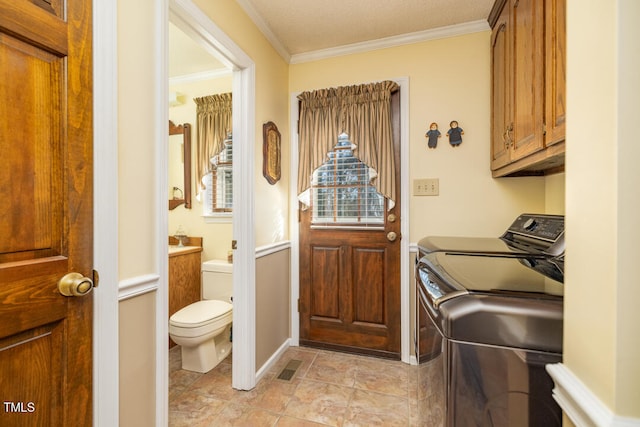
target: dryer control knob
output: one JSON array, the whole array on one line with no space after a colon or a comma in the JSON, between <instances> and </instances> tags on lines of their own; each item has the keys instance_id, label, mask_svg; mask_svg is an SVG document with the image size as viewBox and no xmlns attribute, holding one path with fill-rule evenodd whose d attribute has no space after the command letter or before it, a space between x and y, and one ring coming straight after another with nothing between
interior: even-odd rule
<instances>
[{"instance_id":1,"label":"dryer control knob","mask_svg":"<svg viewBox=\"0 0 640 427\"><path fill-rule=\"evenodd\" d=\"M535 219L531 218L528 218L523 225L523 228L528 231L532 231L537 225L537 223Z\"/></svg>"}]
</instances>

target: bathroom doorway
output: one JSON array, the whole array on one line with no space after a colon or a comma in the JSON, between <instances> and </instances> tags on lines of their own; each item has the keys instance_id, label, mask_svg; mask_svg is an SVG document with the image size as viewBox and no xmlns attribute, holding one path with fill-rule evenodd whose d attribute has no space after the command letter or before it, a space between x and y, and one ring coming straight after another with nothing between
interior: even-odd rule
<instances>
[{"instance_id":1,"label":"bathroom doorway","mask_svg":"<svg viewBox=\"0 0 640 427\"><path fill-rule=\"evenodd\" d=\"M231 263L233 258L231 249L233 204L232 190L233 186L232 125L232 70L220 62L196 41L174 24L169 22L168 66L169 76L169 134L167 164L168 168L168 232L169 236L168 317L172 316L178 311L200 300L203 293L201 281L201 266L204 261L218 260ZM176 344L170 337L168 347L173 348ZM185 248L170 246L179 243ZM218 161L222 156L224 161Z\"/></svg>"},{"instance_id":2,"label":"bathroom doorway","mask_svg":"<svg viewBox=\"0 0 640 427\"><path fill-rule=\"evenodd\" d=\"M233 95L233 121L234 157L238 160L233 163L233 182L237 183L233 188L233 214L230 219L232 229L228 245L224 250L225 255L231 248L231 240L237 242L237 247L233 251L233 289L234 295L233 320L233 377L232 386L237 389L249 390L255 386L255 262L255 240L253 228L254 215L253 210L253 193L254 179L253 175L254 151L253 145L242 141L255 141L254 118L254 98L255 74L253 61L208 18L199 8L189 1L170 0L167 33L170 33L170 27L174 26L182 33L222 65L220 74L230 74L231 88ZM166 340L168 319L166 315L158 323L158 339ZM163 375L168 376L166 365L168 353L165 349L164 354L159 355ZM195 200L192 209L196 215L202 215L202 205ZM167 235L175 231L167 225ZM167 241L167 236L159 236L159 241ZM166 389L157 391L166 395ZM183 66L191 62L183 60ZM204 58L206 63L211 58ZM190 99L185 102L194 102Z\"/></svg>"}]
</instances>

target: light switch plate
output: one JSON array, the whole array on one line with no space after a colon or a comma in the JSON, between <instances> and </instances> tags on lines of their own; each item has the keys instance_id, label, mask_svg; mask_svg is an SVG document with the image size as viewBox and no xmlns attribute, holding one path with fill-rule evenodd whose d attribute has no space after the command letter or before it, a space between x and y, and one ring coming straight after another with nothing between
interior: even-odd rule
<instances>
[{"instance_id":1,"label":"light switch plate","mask_svg":"<svg viewBox=\"0 0 640 427\"><path fill-rule=\"evenodd\" d=\"M414 196L435 196L439 195L439 178L426 178L424 179L415 179L413 182L413 192Z\"/></svg>"}]
</instances>

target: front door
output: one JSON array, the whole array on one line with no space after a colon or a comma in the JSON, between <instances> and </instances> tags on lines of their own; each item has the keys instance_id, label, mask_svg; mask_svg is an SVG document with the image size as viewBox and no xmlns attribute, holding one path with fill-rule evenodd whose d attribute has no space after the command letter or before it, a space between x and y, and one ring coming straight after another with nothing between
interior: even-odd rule
<instances>
[{"instance_id":1,"label":"front door","mask_svg":"<svg viewBox=\"0 0 640 427\"><path fill-rule=\"evenodd\" d=\"M353 211L344 215L350 219L338 218L340 213L332 212L336 217L332 225L323 225L318 217L331 216L331 212L323 212L315 207L300 211L300 344L399 359L401 337L400 308L400 201L398 196L394 207L388 210L387 199L371 212ZM351 195L357 194L360 199L363 191L350 171L344 180L334 176L327 179L330 188L315 187L312 204L318 204L327 193L334 199L323 206L337 207L340 199L352 201ZM357 162L352 161L348 143L342 145L338 142L334 152L328 154L329 162L324 165L323 176L328 176L327 169L341 170L340 159L351 168ZM400 182L399 90L392 97L392 123L395 149L396 183ZM367 224L362 226L356 225L352 219L356 215L369 216L368 220L361 218L356 219ZM321 183L323 178L315 177L314 182Z\"/></svg>"},{"instance_id":2,"label":"front door","mask_svg":"<svg viewBox=\"0 0 640 427\"><path fill-rule=\"evenodd\" d=\"M90 0L0 0L0 147L2 162L0 169L0 406L0 426L89 426L92 422L92 282L93 278L92 127L92 9Z\"/></svg>"}]
</instances>

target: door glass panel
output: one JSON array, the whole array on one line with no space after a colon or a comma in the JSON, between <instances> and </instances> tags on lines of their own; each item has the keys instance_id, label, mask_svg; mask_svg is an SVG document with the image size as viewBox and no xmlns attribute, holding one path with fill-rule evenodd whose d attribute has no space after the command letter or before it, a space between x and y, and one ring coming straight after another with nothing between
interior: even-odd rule
<instances>
[{"instance_id":1,"label":"door glass panel","mask_svg":"<svg viewBox=\"0 0 640 427\"><path fill-rule=\"evenodd\" d=\"M360 226L365 225L380 226L384 225L384 197L371 185L371 181L377 173L355 157L354 152L357 148L349 139L348 135L341 134L333 151L327 153L328 160L312 173L312 226Z\"/></svg>"}]
</instances>

